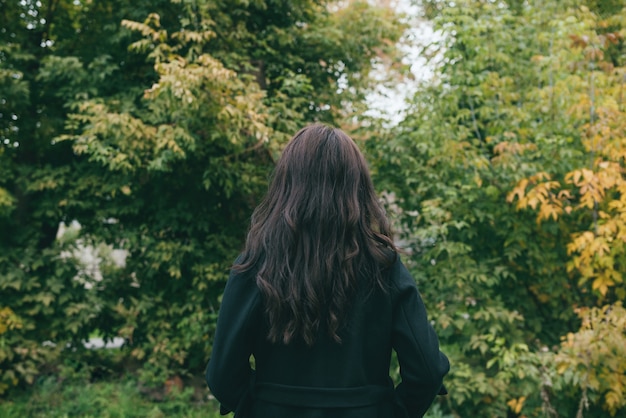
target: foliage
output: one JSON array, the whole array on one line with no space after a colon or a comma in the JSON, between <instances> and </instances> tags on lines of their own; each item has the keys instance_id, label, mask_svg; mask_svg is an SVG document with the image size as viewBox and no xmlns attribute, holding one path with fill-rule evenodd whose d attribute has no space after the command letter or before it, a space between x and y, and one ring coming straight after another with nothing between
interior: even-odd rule
<instances>
[{"instance_id":1,"label":"foliage","mask_svg":"<svg viewBox=\"0 0 626 418\"><path fill-rule=\"evenodd\" d=\"M163 402L148 401L142 394L136 381L125 379L114 382L105 381L86 384L77 381L71 382L58 382L51 378L43 378L38 381L28 393L20 393L8 400L0 402L0 415L7 418L17 418L26 416L36 418L59 418L71 416L90 417L136 417L141 418L182 417L219 417L219 409L216 402L199 401L194 398L193 389L187 389L181 392L172 392ZM208 390L204 389L205 397Z\"/></svg>"},{"instance_id":2,"label":"foliage","mask_svg":"<svg viewBox=\"0 0 626 418\"><path fill-rule=\"evenodd\" d=\"M333 3L320 0L191 1L169 0L44 0L37 2L0 0L0 281L0 395L34 384L36 396L33 404L2 403L2 415L38 415L46 402L59 406L59 414L92 414L105 403L120 405L112 414L131 414L126 405L136 403L143 416L196 415L188 406L190 391L157 406L144 404L137 395L201 373L209 355L219 298L230 264L242 246L249 215L264 190L274 161L286 139L307 122L319 120L348 128L363 144L396 223L409 267L416 277L453 368L446 384L451 394L432 407L431 416L621 416L626 411L625 374L624 269L626 262L626 191L624 165L625 10L618 1L423 0L424 10L442 36L421 51L429 58L436 77L411 99L406 119L385 133L377 120L365 120L365 97L377 81L371 69L382 62L395 76L403 72L395 46L405 28L389 10L356 1ZM62 387L47 374L88 381L105 372L104 354L84 349L83 343L96 329L106 339L125 338L120 354L139 369L140 382L127 382L122 390L107 384ZM85 401L66 406L63 402L77 396Z\"/></svg>"},{"instance_id":3,"label":"foliage","mask_svg":"<svg viewBox=\"0 0 626 418\"><path fill-rule=\"evenodd\" d=\"M626 365L624 361L626 357L626 312L620 301L613 305L600 308L579 308L578 313L582 321L581 329L575 333L569 333L563 338L562 347L556 358L558 364L557 369L563 375L566 382L582 389L582 394L579 410L579 414L590 403L602 403L613 417L626 406L626 388L623 381L623 377L626 373Z\"/></svg>"},{"instance_id":4,"label":"foliage","mask_svg":"<svg viewBox=\"0 0 626 418\"><path fill-rule=\"evenodd\" d=\"M377 183L385 190L414 273L430 309L446 353L451 356L450 395L441 405L456 416L576 416L581 398L587 400L580 412L591 416L623 414L623 393L615 383L620 374L589 361L602 384L588 385L577 368L571 362L572 373L556 367L557 359L580 352L582 344L561 342L566 334L585 336L576 308L601 308L623 298L624 285L620 274L623 256L621 196L623 120L620 93L623 83L623 13L619 6L604 8L601 17L594 3L586 7L577 2L527 2L466 0L455 2L430 1L424 6L442 37L423 49L435 70L435 80L421 88L411 102L407 117L391 134L370 143ZM595 346L594 356L606 355L607 347Z\"/></svg>"},{"instance_id":5,"label":"foliage","mask_svg":"<svg viewBox=\"0 0 626 418\"><path fill-rule=\"evenodd\" d=\"M229 267L242 245L250 213L263 192L274 160L285 140L308 121L321 120L336 124L361 124L362 100L375 81L370 73L374 61L397 62L395 44L404 29L390 10L354 1L342 8L321 0L192 1L168 0L70 0L0 1L0 225L0 394L17 385L32 384L38 375L72 353L76 367L89 357L82 344L96 328L105 338L124 337L123 353L141 363L142 383L160 387L173 376L202 373L209 355L218 302ZM80 227L58 237L59 224L71 225L76 221Z\"/></svg>"}]
</instances>

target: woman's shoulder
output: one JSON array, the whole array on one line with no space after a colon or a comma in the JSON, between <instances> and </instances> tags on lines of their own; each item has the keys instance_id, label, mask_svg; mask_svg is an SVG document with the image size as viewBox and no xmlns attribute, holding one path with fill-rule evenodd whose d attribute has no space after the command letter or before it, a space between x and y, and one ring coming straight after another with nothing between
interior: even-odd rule
<instances>
[{"instance_id":1,"label":"woman's shoulder","mask_svg":"<svg viewBox=\"0 0 626 418\"><path fill-rule=\"evenodd\" d=\"M259 262L251 259L249 256L244 253L240 253L235 259L230 268L229 280L233 279L236 280L254 280L256 276L257 266Z\"/></svg>"},{"instance_id":2,"label":"woman's shoulder","mask_svg":"<svg viewBox=\"0 0 626 418\"><path fill-rule=\"evenodd\" d=\"M396 254L396 257L389 269L389 279L391 287L397 291L405 290L408 288L416 288L416 283L413 277L407 268L402 260L400 254Z\"/></svg>"},{"instance_id":3,"label":"woman's shoulder","mask_svg":"<svg viewBox=\"0 0 626 418\"><path fill-rule=\"evenodd\" d=\"M258 293L258 289L256 285L256 269L248 267L244 264L242 255L240 254L235 260L235 261L231 267L228 279L226 285L226 290L224 291L243 293L250 293L254 294Z\"/></svg>"},{"instance_id":4,"label":"woman's shoulder","mask_svg":"<svg viewBox=\"0 0 626 418\"><path fill-rule=\"evenodd\" d=\"M220 306L220 310L226 318L243 318L256 315L261 308L260 297L260 292L255 281L255 275L247 271L241 272L231 268L230 274L225 286Z\"/></svg>"}]
</instances>

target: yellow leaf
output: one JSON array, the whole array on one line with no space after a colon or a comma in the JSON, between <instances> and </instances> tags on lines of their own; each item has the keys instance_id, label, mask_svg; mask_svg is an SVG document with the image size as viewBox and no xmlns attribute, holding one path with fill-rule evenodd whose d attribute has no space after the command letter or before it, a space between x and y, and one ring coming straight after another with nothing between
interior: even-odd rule
<instances>
[{"instance_id":1,"label":"yellow leaf","mask_svg":"<svg viewBox=\"0 0 626 418\"><path fill-rule=\"evenodd\" d=\"M562 190L558 193L557 197L560 199L571 199L572 197L571 192L568 190Z\"/></svg>"},{"instance_id":2,"label":"yellow leaf","mask_svg":"<svg viewBox=\"0 0 626 418\"><path fill-rule=\"evenodd\" d=\"M526 398L527 397L523 396L517 399L513 399L508 401L507 404L511 409L514 413L519 414L521 411L523 407Z\"/></svg>"},{"instance_id":3,"label":"yellow leaf","mask_svg":"<svg viewBox=\"0 0 626 418\"><path fill-rule=\"evenodd\" d=\"M601 276L597 278L592 282L592 288L593 290L597 290L604 296L605 296L607 292L609 287L611 287L615 285L614 281L609 278L605 276Z\"/></svg>"},{"instance_id":4,"label":"yellow leaf","mask_svg":"<svg viewBox=\"0 0 626 418\"><path fill-rule=\"evenodd\" d=\"M506 200L510 203L515 199L516 195L520 201L522 200L525 194L525 191L528 184L528 179L522 179L518 184L507 196Z\"/></svg>"},{"instance_id":5,"label":"yellow leaf","mask_svg":"<svg viewBox=\"0 0 626 418\"><path fill-rule=\"evenodd\" d=\"M575 171L571 173L566 176L566 180L572 179L573 177L573 183L577 186L579 186L580 182L580 179L582 175L582 172L579 170L575 170Z\"/></svg>"}]
</instances>

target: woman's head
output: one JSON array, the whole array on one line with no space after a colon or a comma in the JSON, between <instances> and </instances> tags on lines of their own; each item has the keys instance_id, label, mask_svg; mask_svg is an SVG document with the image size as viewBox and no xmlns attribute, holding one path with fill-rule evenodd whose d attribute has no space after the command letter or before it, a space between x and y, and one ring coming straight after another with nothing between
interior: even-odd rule
<instances>
[{"instance_id":1,"label":"woman's head","mask_svg":"<svg viewBox=\"0 0 626 418\"><path fill-rule=\"evenodd\" d=\"M289 142L276 166L267 195L254 213L243 256L237 269L245 271L255 269L257 283L263 295L270 325L269 337L271 341L288 343L295 337L301 337L309 344L313 343L321 327L339 342L339 329L344 321L345 308L359 285L365 286L382 285L381 266L389 263L394 250L389 224L376 196L365 159L352 139L340 130L316 123L301 130Z\"/></svg>"},{"instance_id":2,"label":"woman's head","mask_svg":"<svg viewBox=\"0 0 626 418\"><path fill-rule=\"evenodd\" d=\"M301 233L305 230L314 235L340 232L356 227L363 213L376 199L366 162L353 140L340 130L317 124L305 128L298 132L288 144L276 166L268 195L268 200L277 216L281 217L294 232Z\"/></svg>"}]
</instances>

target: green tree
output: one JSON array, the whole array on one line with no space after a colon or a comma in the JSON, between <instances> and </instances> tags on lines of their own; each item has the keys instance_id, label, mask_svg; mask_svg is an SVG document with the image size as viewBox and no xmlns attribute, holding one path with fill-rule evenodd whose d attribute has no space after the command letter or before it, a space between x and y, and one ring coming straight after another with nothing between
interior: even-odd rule
<instances>
[{"instance_id":1,"label":"green tree","mask_svg":"<svg viewBox=\"0 0 626 418\"><path fill-rule=\"evenodd\" d=\"M574 416L579 412L596 416L606 410L613 414L623 411L624 392L619 388L604 397L608 383L585 386L584 372L556 367L555 356L575 353L581 346L561 339L568 333L577 333L581 323L575 308L600 306L620 299L621 283L614 271L619 269L623 245L616 237L620 229L606 227L606 234L592 234L610 250L594 259L601 272L582 271L578 266L589 267L577 244L586 225L605 224L599 211L576 201L585 197L582 168L595 160L589 144L589 131L602 132L616 144L605 149L604 154L619 149L621 118L612 113L600 124L600 95L605 95L606 104L618 102L623 50L622 34L616 28L622 12L619 8L602 9L606 15L598 16L592 4L588 8L576 2L525 2L468 0L455 2L424 1L425 11L444 36L425 50L435 56L435 82L421 89L412 101L407 118L388 136L371 143L371 152L378 157L377 180L390 194L412 267L438 327L445 351L451 355L450 397L443 401L448 411L460 416ZM621 214L616 178L622 178L621 168L604 160L594 163L600 170L611 171L614 180L600 188L615 219ZM605 381L620 367L597 371ZM604 288L595 282L606 275ZM602 350L616 349L619 337L609 347ZM583 397L591 402L580 407ZM536 211L518 211L528 206Z\"/></svg>"},{"instance_id":2,"label":"green tree","mask_svg":"<svg viewBox=\"0 0 626 418\"><path fill-rule=\"evenodd\" d=\"M1 130L2 138L0 193L0 340L3 390L19 382L31 382L41 365L48 363L69 345L80 352L83 340L96 328L107 338L125 337L125 353L141 363L143 381L160 386L171 376L202 371L208 356L218 301L229 266L242 246L249 215L264 190L276 154L286 139L308 121L320 120L336 124L354 123L364 109L362 101L375 82L371 75L372 61L396 59L395 45L404 28L390 10L355 1L342 8L325 1L178 1L2 1L2 21L10 22L0 39ZM74 255L81 244L96 247L102 278L85 270ZM58 223L79 221L81 230L56 239ZM113 248L126 250L127 256L122 266L105 257ZM55 349L41 343L47 340L57 344Z\"/></svg>"}]
</instances>

